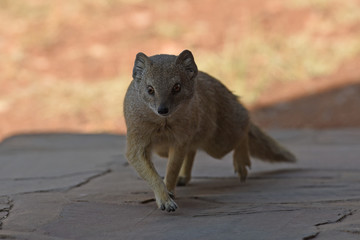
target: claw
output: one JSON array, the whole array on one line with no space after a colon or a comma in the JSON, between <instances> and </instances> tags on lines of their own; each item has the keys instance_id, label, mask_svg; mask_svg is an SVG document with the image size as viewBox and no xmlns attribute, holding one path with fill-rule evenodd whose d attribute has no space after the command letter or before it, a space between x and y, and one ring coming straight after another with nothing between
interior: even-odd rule
<instances>
[{"instance_id":1,"label":"claw","mask_svg":"<svg viewBox=\"0 0 360 240\"><path fill-rule=\"evenodd\" d=\"M161 204L160 207L160 208L162 211L173 212L178 208L177 204L170 198L167 202Z\"/></svg>"},{"instance_id":2,"label":"claw","mask_svg":"<svg viewBox=\"0 0 360 240\"><path fill-rule=\"evenodd\" d=\"M175 199L175 196L172 192L168 192L170 197L173 199Z\"/></svg>"}]
</instances>

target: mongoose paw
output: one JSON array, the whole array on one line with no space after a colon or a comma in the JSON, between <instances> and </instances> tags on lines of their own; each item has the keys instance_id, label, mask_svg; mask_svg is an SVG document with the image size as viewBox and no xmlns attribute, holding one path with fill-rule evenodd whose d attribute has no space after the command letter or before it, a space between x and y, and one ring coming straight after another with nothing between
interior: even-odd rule
<instances>
[{"instance_id":1,"label":"mongoose paw","mask_svg":"<svg viewBox=\"0 0 360 240\"><path fill-rule=\"evenodd\" d=\"M161 200L157 201L158 203L159 208L164 211L170 212L174 212L178 207L174 200L173 201L174 196L175 195L170 192L169 191L168 199L166 200Z\"/></svg>"},{"instance_id":2,"label":"mongoose paw","mask_svg":"<svg viewBox=\"0 0 360 240\"><path fill-rule=\"evenodd\" d=\"M178 207L176 203L170 198L166 201L167 202L161 203L160 209L164 211L165 209L168 212L174 212Z\"/></svg>"},{"instance_id":3,"label":"mongoose paw","mask_svg":"<svg viewBox=\"0 0 360 240\"><path fill-rule=\"evenodd\" d=\"M178 178L177 185L178 186L186 186L190 180L188 177L181 176Z\"/></svg>"},{"instance_id":4,"label":"mongoose paw","mask_svg":"<svg viewBox=\"0 0 360 240\"><path fill-rule=\"evenodd\" d=\"M247 167L242 167L244 168L240 168L237 172L240 178L241 183L242 182L246 182L246 177L247 179L248 172L246 168Z\"/></svg>"},{"instance_id":5,"label":"mongoose paw","mask_svg":"<svg viewBox=\"0 0 360 240\"><path fill-rule=\"evenodd\" d=\"M246 182L246 180L248 173L247 167L251 167L248 165L243 165L245 164L240 165L236 162L234 162L235 172L236 173L237 173L239 177L241 182Z\"/></svg>"}]
</instances>

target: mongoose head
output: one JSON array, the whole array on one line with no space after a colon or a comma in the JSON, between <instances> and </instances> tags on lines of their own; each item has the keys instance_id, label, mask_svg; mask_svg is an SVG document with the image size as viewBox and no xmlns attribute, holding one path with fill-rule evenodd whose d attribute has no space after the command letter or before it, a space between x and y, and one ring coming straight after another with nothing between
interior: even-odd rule
<instances>
[{"instance_id":1,"label":"mongoose head","mask_svg":"<svg viewBox=\"0 0 360 240\"><path fill-rule=\"evenodd\" d=\"M147 106L153 110L157 115L165 117L170 115L176 111L180 105L185 106L187 101L191 99L194 93L194 89L195 79L198 72L192 53L188 50L185 50L177 56L171 55L157 55L149 57L141 52L136 55L133 71L133 78L135 82L135 86L141 98Z\"/></svg>"}]
</instances>

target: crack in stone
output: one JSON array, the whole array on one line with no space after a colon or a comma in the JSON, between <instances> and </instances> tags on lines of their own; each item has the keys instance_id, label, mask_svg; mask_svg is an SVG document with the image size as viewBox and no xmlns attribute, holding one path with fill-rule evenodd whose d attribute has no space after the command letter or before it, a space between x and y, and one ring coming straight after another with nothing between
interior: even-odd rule
<instances>
[{"instance_id":1,"label":"crack in stone","mask_svg":"<svg viewBox=\"0 0 360 240\"><path fill-rule=\"evenodd\" d=\"M112 172L112 170L111 169L107 169L107 170L100 173L92 176L77 184L68 188L67 190L66 188L66 192L67 192L75 188L78 188L83 186L87 184L91 181L95 179L103 176L108 174Z\"/></svg>"},{"instance_id":2,"label":"crack in stone","mask_svg":"<svg viewBox=\"0 0 360 240\"><path fill-rule=\"evenodd\" d=\"M188 198L191 199L207 202L209 203L220 204L224 204L224 202L217 201L212 199L205 198L198 196L192 196Z\"/></svg>"},{"instance_id":3,"label":"crack in stone","mask_svg":"<svg viewBox=\"0 0 360 240\"><path fill-rule=\"evenodd\" d=\"M71 177L82 175L90 174L98 172L99 171L88 171L86 172L78 172L67 174L62 175L58 176L40 177L36 177L18 178L0 178L0 181L23 181L40 180L46 180L59 179Z\"/></svg>"},{"instance_id":4,"label":"crack in stone","mask_svg":"<svg viewBox=\"0 0 360 240\"><path fill-rule=\"evenodd\" d=\"M130 230L130 232L137 231L138 229L138 225L142 222L157 210L157 207L156 207L152 210L146 215L137 221L134 225Z\"/></svg>"},{"instance_id":5,"label":"crack in stone","mask_svg":"<svg viewBox=\"0 0 360 240\"><path fill-rule=\"evenodd\" d=\"M140 201L141 204L145 204L157 201L154 199L156 198L149 198L151 199L146 199L142 201Z\"/></svg>"},{"instance_id":6,"label":"crack in stone","mask_svg":"<svg viewBox=\"0 0 360 240\"><path fill-rule=\"evenodd\" d=\"M310 235L303 238L303 240L308 240L315 239L320 233L321 232L317 232L315 233L314 233Z\"/></svg>"},{"instance_id":7,"label":"crack in stone","mask_svg":"<svg viewBox=\"0 0 360 240\"><path fill-rule=\"evenodd\" d=\"M0 235L0 239L17 239L15 237L7 235L1 234Z\"/></svg>"},{"instance_id":8,"label":"crack in stone","mask_svg":"<svg viewBox=\"0 0 360 240\"><path fill-rule=\"evenodd\" d=\"M319 227L324 225L333 224L341 222L346 218L349 216L354 215L352 214L356 212L356 210L350 210L352 209L346 211L344 212L346 213L340 214L338 214L342 216L337 219L332 221L330 220L324 222L318 223L314 225L317 229L318 231L315 233L310 235L303 238L303 240L307 240L314 239L319 235L321 231L320 231Z\"/></svg>"},{"instance_id":9,"label":"crack in stone","mask_svg":"<svg viewBox=\"0 0 360 240\"><path fill-rule=\"evenodd\" d=\"M292 204L290 205L299 204L315 204L319 203L324 204L339 203L343 203L350 202L348 203L355 202L359 202L360 200L360 198L351 198L347 199L339 199L329 200L311 201L307 201L301 202L297 201L289 202L271 202L268 204L280 204L287 205Z\"/></svg>"},{"instance_id":10,"label":"crack in stone","mask_svg":"<svg viewBox=\"0 0 360 240\"><path fill-rule=\"evenodd\" d=\"M352 234L355 234L360 235L360 230L340 230L340 231Z\"/></svg>"},{"instance_id":11,"label":"crack in stone","mask_svg":"<svg viewBox=\"0 0 360 240\"><path fill-rule=\"evenodd\" d=\"M349 210L339 218L338 219L334 221L328 220L328 221L315 224L314 226L318 227L319 226L330 224L342 222L345 218L353 214L356 210Z\"/></svg>"},{"instance_id":12,"label":"crack in stone","mask_svg":"<svg viewBox=\"0 0 360 240\"><path fill-rule=\"evenodd\" d=\"M240 215L245 214L243 215L256 214L262 213L281 212L289 212L298 211L302 209L277 209L264 211L263 209L261 210L255 210L243 209L245 210L227 212L223 212L219 211L220 212L207 213L194 215L191 217L204 217L223 216L227 216Z\"/></svg>"},{"instance_id":13,"label":"crack in stone","mask_svg":"<svg viewBox=\"0 0 360 240\"><path fill-rule=\"evenodd\" d=\"M9 217L10 213L10 212L14 206L14 204L13 199L12 199L8 196L0 196L0 198L3 197L7 198L6 199L4 205L7 205L7 207L0 209L0 214L1 212L5 213L5 215L1 217L0 218L0 231L2 228L3 220L4 220Z\"/></svg>"},{"instance_id":14,"label":"crack in stone","mask_svg":"<svg viewBox=\"0 0 360 240\"><path fill-rule=\"evenodd\" d=\"M110 169L108 169L95 175L89 177L79 183L72 186L66 187L62 187L49 189L37 190L27 192L23 192L19 193L24 195L26 194L41 193L60 192L65 192L65 193L75 188L81 187L82 186L99 177L101 177L113 171Z\"/></svg>"}]
</instances>

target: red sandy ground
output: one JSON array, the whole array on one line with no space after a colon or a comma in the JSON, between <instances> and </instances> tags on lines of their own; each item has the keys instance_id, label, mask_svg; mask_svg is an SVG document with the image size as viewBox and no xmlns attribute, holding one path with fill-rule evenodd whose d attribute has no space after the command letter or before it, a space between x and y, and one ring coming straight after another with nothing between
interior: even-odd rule
<instances>
[{"instance_id":1,"label":"red sandy ground","mask_svg":"<svg viewBox=\"0 0 360 240\"><path fill-rule=\"evenodd\" d=\"M233 38L241 38L243 33L241 27L247 25L248 15L255 16L266 25L269 31L276 31L289 34L301 28L310 14L308 9L284 9L279 1L265 1L261 0L249 1L223 1L211 0L209 1L166 1L163 7L166 11L149 6L146 2L117 8L105 14L100 21L96 17L69 22L63 24L59 41L47 48L34 48L28 50L27 61L23 62L19 69L30 71L42 76L53 76L59 79L82 79L82 81L95 81L99 79L113 78L124 72L128 72L130 78L131 68L135 54L139 51L143 51L150 55L156 53L172 51L179 52L184 48L181 42L186 42L190 47L201 50L219 51L225 42L224 36L228 30L227 23L240 22ZM355 58L343 63L336 71L328 76L299 82L273 85L250 107L254 121L265 127L290 128L323 128L360 127L360 59ZM0 113L0 138L19 132L50 131L77 131L84 132L97 130L95 126L78 116L44 122L40 114L35 114L32 109L32 99L13 105L11 111ZM166 22L175 22L189 28L196 27L193 23L198 23L197 27L208 29L204 32L198 31L196 38L192 34L183 34L176 39L161 37L151 32L147 32L149 19L162 19ZM13 91L31 83L21 80L19 75L19 79L9 79L0 87L0 94ZM95 49L98 45L109 46L110 50L101 59L97 59L86 53L80 53L86 49ZM125 132L125 127L122 118L115 123L104 123L109 131L116 132ZM348 29L341 29L338 34L346 34L350 31L359 31L359 24ZM79 57L72 59L67 56L71 53L76 53L80 51ZM29 31L30 35L35 29L41 30L41 26L34 26ZM14 38L11 44L16 44L18 39Z\"/></svg>"}]
</instances>

